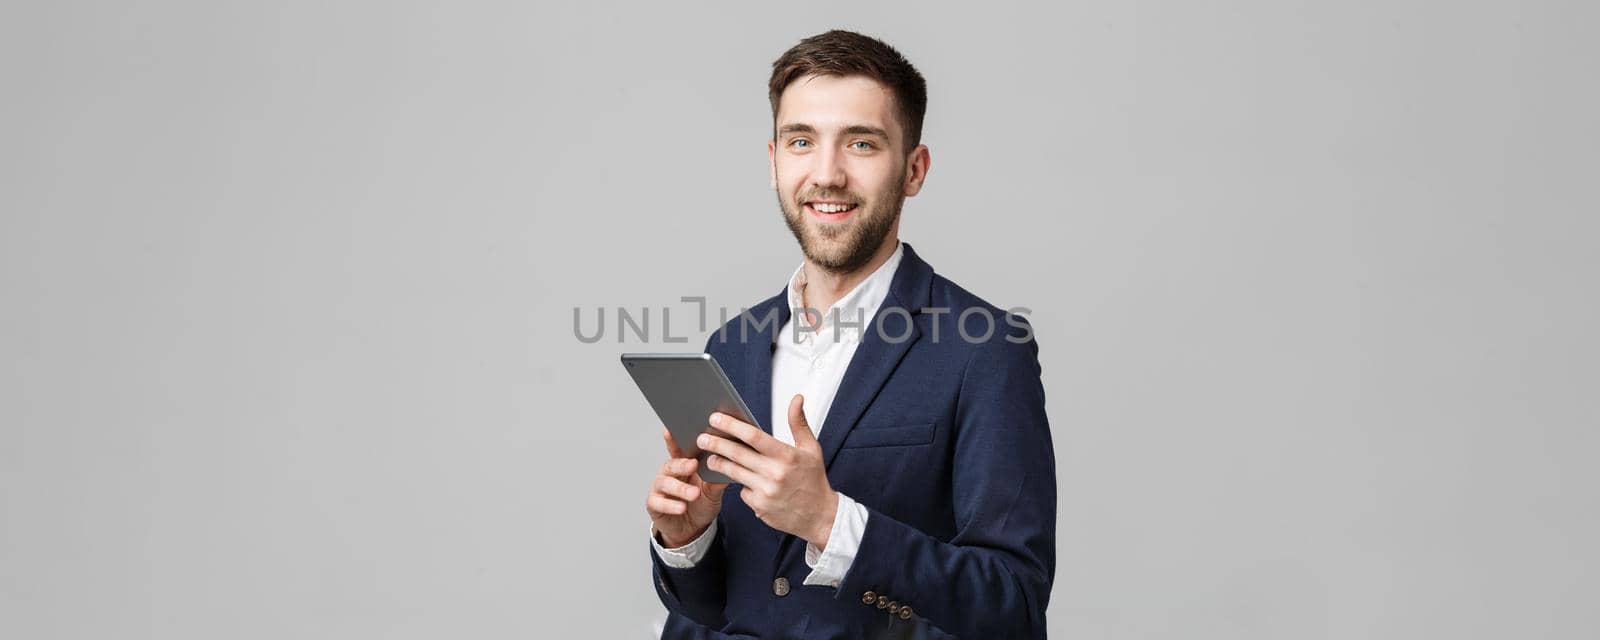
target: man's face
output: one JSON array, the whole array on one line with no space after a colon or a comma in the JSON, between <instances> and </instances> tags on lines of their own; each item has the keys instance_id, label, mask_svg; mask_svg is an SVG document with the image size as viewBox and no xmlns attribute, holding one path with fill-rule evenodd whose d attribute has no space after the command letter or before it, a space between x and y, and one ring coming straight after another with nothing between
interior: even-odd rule
<instances>
[{"instance_id":1,"label":"man's face","mask_svg":"<svg viewBox=\"0 0 1600 640\"><path fill-rule=\"evenodd\" d=\"M776 139L768 142L771 178L784 216L808 260L833 273L849 273L867 264L878 249L897 236L899 215L904 199L918 192L928 165L926 146L919 146L909 154L902 152L905 134L895 114L894 96L886 87L864 76L834 76L812 75L793 82L782 93L775 127Z\"/></svg>"}]
</instances>

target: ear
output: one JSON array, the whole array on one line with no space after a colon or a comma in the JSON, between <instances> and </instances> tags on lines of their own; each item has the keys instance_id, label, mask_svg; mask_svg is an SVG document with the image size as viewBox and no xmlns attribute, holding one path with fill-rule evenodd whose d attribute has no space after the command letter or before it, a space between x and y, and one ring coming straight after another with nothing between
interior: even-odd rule
<instances>
[{"instance_id":1,"label":"ear","mask_svg":"<svg viewBox=\"0 0 1600 640\"><path fill-rule=\"evenodd\" d=\"M907 166L905 183L903 187L903 194L907 197L915 196L921 189L931 165L931 159L928 147L924 144L919 144L909 155L907 159Z\"/></svg>"},{"instance_id":2,"label":"ear","mask_svg":"<svg viewBox=\"0 0 1600 640\"><path fill-rule=\"evenodd\" d=\"M767 140L767 146L769 158L769 176L770 186L775 192L778 188L776 175L775 158L775 140Z\"/></svg>"}]
</instances>

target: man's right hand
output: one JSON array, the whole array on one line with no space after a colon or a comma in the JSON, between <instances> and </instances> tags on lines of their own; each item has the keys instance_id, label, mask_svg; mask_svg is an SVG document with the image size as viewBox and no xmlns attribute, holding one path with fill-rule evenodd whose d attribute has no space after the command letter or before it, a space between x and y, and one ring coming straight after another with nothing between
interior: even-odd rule
<instances>
[{"instance_id":1,"label":"man's right hand","mask_svg":"<svg viewBox=\"0 0 1600 640\"><path fill-rule=\"evenodd\" d=\"M707 483L697 475L698 460L685 456L673 440L670 433L663 427L662 434L669 456L654 479L645 506L662 545L667 548L681 547L693 541L706 531L719 512L726 483Z\"/></svg>"}]
</instances>

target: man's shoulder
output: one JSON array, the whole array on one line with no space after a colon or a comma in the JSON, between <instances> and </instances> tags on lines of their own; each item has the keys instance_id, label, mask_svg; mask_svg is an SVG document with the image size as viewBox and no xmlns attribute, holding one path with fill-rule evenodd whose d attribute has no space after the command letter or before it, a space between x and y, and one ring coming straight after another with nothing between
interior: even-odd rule
<instances>
[{"instance_id":1,"label":"man's shoulder","mask_svg":"<svg viewBox=\"0 0 1600 640\"><path fill-rule=\"evenodd\" d=\"M787 296L783 291L753 305L729 311L733 315L708 336L705 351L712 354L716 348L738 347L749 341L767 341L769 336L782 328L787 304Z\"/></svg>"},{"instance_id":2,"label":"man's shoulder","mask_svg":"<svg viewBox=\"0 0 1600 640\"><path fill-rule=\"evenodd\" d=\"M1031 325L1023 314L1030 310L1017 306L1002 308L973 293L941 274L933 273L929 295L929 306L922 312L942 315L939 327L948 327L957 332L957 342L973 347L996 341L1011 344L1031 344L1034 338ZM946 336L940 336L942 342Z\"/></svg>"},{"instance_id":3,"label":"man's shoulder","mask_svg":"<svg viewBox=\"0 0 1600 640\"><path fill-rule=\"evenodd\" d=\"M949 308L958 313L968 309L983 309L992 313L1004 312L1001 308L984 299L941 274L935 272L932 277L929 295L930 307Z\"/></svg>"}]
</instances>

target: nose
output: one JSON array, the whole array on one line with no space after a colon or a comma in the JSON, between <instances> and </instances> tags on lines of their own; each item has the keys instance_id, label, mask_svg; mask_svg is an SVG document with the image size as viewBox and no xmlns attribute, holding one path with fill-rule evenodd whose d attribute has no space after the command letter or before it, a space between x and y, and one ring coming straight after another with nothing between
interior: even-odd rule
<instances>
[{"instance_id":1,"label":"nose","mask_svg":"<svg viewBox=\"0 0 1600 640\"><path fill-rule=\"evenodd\" d=\"M812 181L815 188L822 189L845 188L847 180L842 161L841 152L837 149L830 146L818 150L815 156L818 162L813 169Z\"/></svg>"}]
</instances>

